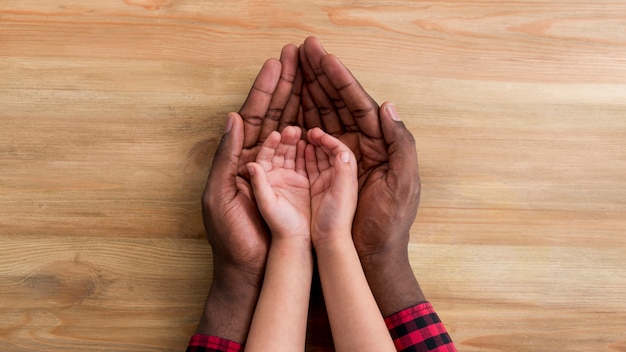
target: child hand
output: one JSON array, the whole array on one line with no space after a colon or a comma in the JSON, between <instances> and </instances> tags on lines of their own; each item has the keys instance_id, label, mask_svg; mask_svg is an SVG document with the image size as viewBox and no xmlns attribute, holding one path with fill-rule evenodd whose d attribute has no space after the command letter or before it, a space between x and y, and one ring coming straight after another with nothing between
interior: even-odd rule
<instances>
[{"instance_id":1,"label":"child hand","mask_svg":"<svg viewBox=\"0 0 626 352\"><path fill-rule=\"evenodd\" d=\"M271 230L273 237L280 238L299 236L309 238L310 228L310 203L309 182L306 172L304 154L306 143L300 139L301 133L300 128L288 126L280 133L275 131L270 134L264 142L257 155L256 161L246 164L251 177L252 188L260 211Z\"/></svg>"},{"instance_id":2,"label":"child hand","mask_svg":"<svg viewBox=\"0 0 626 352\"><path fill-rule=\"evenodd\" d=\"M317 128L308 131L307 136L308 144L305 151L306 169L310 181L311 204L311 235L314 246L317 242L330 238L334 235L350 235L352 223L356 207L358 195L357 166L355 157L351 150L339 140Z\"/></svg>"}]
</instances>

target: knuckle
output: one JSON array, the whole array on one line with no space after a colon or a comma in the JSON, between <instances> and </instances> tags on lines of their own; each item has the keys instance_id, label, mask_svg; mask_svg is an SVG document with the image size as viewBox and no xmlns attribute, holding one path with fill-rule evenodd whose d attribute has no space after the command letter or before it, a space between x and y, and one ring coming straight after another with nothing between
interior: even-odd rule
<instances>
[{"instance_id":1,"label":"knuckle","mask_svg":"<svg viewBox=\"0 0 626 352\"><path fill-rule=\"evenodd\" d=\"M324 116L327 115L333 114L335 111L335 109L331 107L325 106L323 106L318 108L320 115Z\"/></svg>"},{"instance_id":2,"label":"knuckle","mask_svg":"<svg viewBox=\"0 0 626 352\"><path fill-rule=\"evenodd\" d=\"M281 108L270 108L266 113L265 118L275 121L279 121L283 113L283 109Z\"/></svg>"},{"instance_id":3,"label":"knuckle","mask_svg":"<svg viewBox=\"0 0 626 352\"><path fill-rule=\"evenodd\" d=\"M296 77L295 73L286 72L282 72L280 76L280 79L289 83L292 84L295 82Z\"/></svg>"},{"instance_id":4,"label":"knuckle","mask_svg":"<svg viewBox=\"0 0 626 352\"><path fill-rule=\"evenodd\" d=\"M362 118L367 116L373 112L373 106L369 106L367 107L355 109L351 111L352 115L356 118Z\"/></svg>"},{"instance_id":5,"label":"knuckle","mask_svg":"<svg viewBox=\"0 0 626 352\"><path fill-rule=\"evenodd\" d=\"M247 115L243 116L242 114L242 118L245 123L255 126L261 126L263 121L263 117L256 115Z\"/></svg>"}]
</instances>

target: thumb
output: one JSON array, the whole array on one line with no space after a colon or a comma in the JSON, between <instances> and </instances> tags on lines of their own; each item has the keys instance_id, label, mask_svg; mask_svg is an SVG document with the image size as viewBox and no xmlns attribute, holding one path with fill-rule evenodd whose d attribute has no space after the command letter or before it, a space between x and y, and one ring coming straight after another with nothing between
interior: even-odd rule
<instances>
[{"instance_id":1,"label":"thumb","mask_svg":"<svg viewBox=\"0 0 626 352\"><path fill-rule=\"evenodd\" d=\"M275 195L270 185L267 180L267 174L260 164L255 162L251 162L246 165L247 170L250 175L250 180L253 192L259 208L262 214L267 214L266 210L272 208L275 202Z\"/></svg>"},{"instance_id":2,"label":"thumb","mask_svg":"<svg viewBox=\"0 0 626 352\"><path fill-rule=\"evenodd\" d=\"M352 195L356 198L358 191L357 164L356 158L349 148L345 146L345 150L340 151L335 157L334 166L337 172L337 185L343 190L349 190Z\"/></svg>"},{"instance_id":3,"label":"thumb","mask_svg":"<svg viewBox=\"0 0 626 352\"><path fill-rule=\"evenodd\" d=\"M388 152L390 172L397 175L401 172L410 175L414 175L419 178L418 168L417 154L414 137L401 120L393 103L386 102L381 105L379 112L381 120L381 125L384 138L388 146Z\"/></svg>"},{"instance_id":4,"label":"thumb","mask_svg":"<svg viewBox=\"0 0 626 352\"><path fill-rule=\"evenodd\" d=\"M238 171L239 159L241 155L243 147L243 122L241 116L236 113L229 113L223 135L216 151L214 155L207 183L207 190L228 191L232 191L236 192L236 176Z\"/></svg>"}]
</instances>

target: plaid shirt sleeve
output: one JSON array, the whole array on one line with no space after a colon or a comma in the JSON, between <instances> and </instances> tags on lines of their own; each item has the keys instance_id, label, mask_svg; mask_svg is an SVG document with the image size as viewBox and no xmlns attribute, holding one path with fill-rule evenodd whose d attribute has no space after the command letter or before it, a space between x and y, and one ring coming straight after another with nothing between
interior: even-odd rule
<instances>
[{"instance_id":1,"label":"plaid shirt sleeve","mask_svg":"<svg viewBox=\"0 0 626 352\"><path fill-rule=\"evenodd\" d=\"M397 350L401 352L423 352L427 351L438 352L455 352L457 351L445 328L430 303L424 303L405 309L384 319L388 328ZM239 352L243 351L242 345L235 342L214 336L197 334L193 335L186 351L189 352Z\"/></svg>"},{"instance_id":2,"label":"plaid shirt sleeve","mask_svg":"<svg viewBox=\"0 0 626 352\"><path fill-rule=\"evenodd\" d=\"M421 352L425 351L444 352L455 352L457 351L443 324L430 303L426 302L403 310L384 319L398 352Z\"/></svg>"},{"instance_id":3,"label":"plaid shirt sleeve","mask_svg":"<svg viewBox=\"0 0 626 352\"><path fill-rule=\"evenodd\" d=\"M186 350L188 352L239 352L243 350L242 346L239 343L218 337L214 336L200 334L196 334L192 336L188 346Z\"/></svg>"}]
</instances>

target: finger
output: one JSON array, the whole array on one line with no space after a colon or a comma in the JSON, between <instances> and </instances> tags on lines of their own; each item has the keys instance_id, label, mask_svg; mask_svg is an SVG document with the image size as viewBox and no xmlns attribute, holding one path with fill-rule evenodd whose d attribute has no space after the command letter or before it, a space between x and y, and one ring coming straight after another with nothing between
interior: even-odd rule
<instances>
[{"instance_id":1,"label":"finger","mask_svg":"<svg viewBox=\"0 0 626 352\"><path fill-rule=\"evenodd\" d=\"M301 50L304 54L305 59L300 59L308 64L308 75L310 78L310 86L311 94L320 111L325 131L332 134L341 133L344 129L349 130L355 130L356 126L353 117L335 88L331 83L322 66L322 58L328 54L318 39L314 37L308 37L302 46Z\"/></svg>"},{"instance_id":2,"label":"finger","mask_svg":"<svg viewBox=\"0 0 626 352\"><path fill-rule=\"evenodd\" d=\"M343 64L338 58L330 54L322 58L321 64L330 82L353 117L358 129L367 136L373 138L382 138L382 133L378 116L378 106L372 98L371 98L352 74ZM344 122L347 130L350 122Z\"/></svg>"},{"instance_id":3,"label":"finger","mask_svg":"<svg viewBox=\"0 0 626 352\"><path fill-rule=\"evenodd\" d=\"M300 49L300 56L301 64L305 77L305 84L314 103L317 109L325 131L332 134L337 134L343 131L342 125L336 110L336 107L328 93L323 86L324 82L327 86L332 88L321 65L321 58L326 55L326 52L319 42L316 37L308 37ZM335 96L339 97L336 91ZM340 100L338 103L344 104Z\"/></svg>"},{"instance_id":4,"label":"finger","mask_svg":"<svg viewBox=\"0 0 626 352\"><path fill-rule=\"evenodd\" d=\"M250 91L246 99L239 112L244 121L244 148L250 148L259 142L260 133L271 102L279 81L282 67L281 62L275 59L269 59L264 64L256 78Z\"/></svg>"},{"instance_id":5,"label":"finger","mask_svg":"<svg viewBox=\"0 0 626 352\"><path fill-rule=\"evenodd\" d=\"M322 147L317 147L316 146L315 151L318 167L321 173L322 172L332 167L332 163L334 163L333 159L329 158L329 154L324 151Z\"/></svg>"},{"instance_id":6,"label":"finger","mask_svg":"<svg viewBox=\"0 0 626 352\"><path fill-rule=\"evenodd\" d=\"M331 166L328 159L328 155L321 146L321 138L327 134L319 128L315 128L308 131L307 136L309 143L315 147L315 158L317 161L317 169L321 172L327 169Z\"/></svg>"},{"instance_id":7,"label":"finger","mask_svg":"<svg viewBox=\"0 0 626 352\"><path fill-rule=\"evenodd\" d=\"M319 176L319 169L317 163L315 148L312 144L307 144L305 147L305 162L307 174L309 178L311 185Z\"/></svg>"},{"instance_id":8,"label":"finger","mask_svg":"<svg viewBox=\"0 0 626 352\"><path fill-rule=\"evenodd\" d=\"M341 152L349 151L351 153L352 153L349 147L335 137L322 131L319 129L314 129L309 132L310 139L310 143L320 147L327 155L334 157Z\"/></svg>"},{"instance_id":9,"label":"finger","mask_svg":"<svg viewBox=\"0 0 626 352\"><path fill-rule=\"evenodd\" d=\"M247 168L251 178L250 180L254 196L262 213L264 213L264 209L271 209L275 202L275 195L267 180L267 176L265 171L261 165L255 162L247 163Z\"/></svg>"},{"instance_id":10,"label":"finger","mask_svg":"<svg viewBox=\"0 0 626 352\"><path fill-rule=\"evenodd\" d=\"M294 45L290 44L283 47L280 59L281 67L281 71L277 85L264 118L260 134L257 142L262 142L271 132L279 129L279 124L285 112L287 105L291 98L298 69L298 48ZM288 113L295 113L291 109ZM293 105L289 107L293 110ZM296 119L294 117L290 119Z\"/></svg>"},{"instance_id":11,"label":"finger","mask_svg":"<svg viewBox=\"0 0 626 352\"><path fill-rule=\"evenodd\" d=\"M299 125L298 119L301 112L301 100L303 80L303 76L301 70L296 66L295 72L295 76L290 96L280 121L278 129L280 131L287 126L294 126ZM298 60L297 48L296 50L296 60ZM296 61L296 65L299 63Z\"/></svg>"},{"instance_id":12,"label":"finger","mask_svg":"<svg viewBox=\"0 0 626 352\"><path fill-rule=\"evenodd\" d=\"M280 144L277 149L274 157L277 161L273 163L274 167L282 167L291 170L295 170L295 163L297 148L297 144L300 139L300 129L293 126L288 126L281 134L281 140ZM282 165L278 163L279 156L282 160Z\"/></svg>"},{"instance_id":13,"label":"finger","mask_svg":"<svg viewBox=\"0 0 626 352\"><path fill-rule=\"evenodd\" d=\"M301 70L303 74L304 82L306 84L313 82L317 79L314 71L308 57L307 56L305 51L305 47L306 43L311 40L308 37L303 44L299 48L299 54L300 64Z\"/></svg>"},{"instance_id":14,"label":"finger","mask_svg":"<svg viewBox=\"0 0 626 352\"><path fill-rule=\"evenodd\" d=\"M307 67L302 67L306 74L307 81L313 81L321 79L326 79L321 63L322 58L328 54L318 38L313 36L306 38L300 49L301 61L306 64Z\"/></svg>"},{"instance_id":15,"label":"finger","mask_svg":"<svg viewBox=\"0 0 626 352\"><path fill-rule=\"evenodd\" d=\"M357 169L357 163L354 155L348 147L338 152L334 157L335 158L334 165L336 172L336 184L339 190L350 191L355 197L358 192Z\"/></svg>"},{"instance_id":16,"label":"finger","mask_svg":"<svg viewBox=\"0 0 626 352\"><path fill-rule=\"evenodd\" d=\"M307 144L304 140L299 140L296 146L295 170L298 174L306 176L307 175L306 164L305 152Z\"/></svg>"},{"instance_id":17,"label":"finger","mask_svg":"<svg viewBox=\"0 0 626 352\"><path fill-rule=\"evenodd\" d=\"M288 145L288 147L285 154L284 155L283 161L283 165L282 167L287 170L295 170L296 155L297 151L296 145Z\"/></svg>"},{"instance_id":18,"label":"finger","mask_svg":"<svg viewBox=\"0 0 626 352\"><path fill-rule=\"evenodd\" d=\"M274 162L276 151L280 143L281 135L277 131L273 131L268 137L261 146L257 154L256 161L266 171L271 170Z\"/></svg>"},{"instance_id":19,"label":"finger","mask_svg":"<svg viewBox=\"0 0 626 352\"><path fill-rule=\"evenodd\" d=\"M313 148L314 153L317 164L317 169L321 172L327 169L331 166L327 153L322 149L321 144L321 139L326 133L319 128L314 128L314 129L307 131L307 139L310 144Z\"/></svg>"},{"instance_id":20,"label":"finger","mask_svg":"<svg viewBox=\"0 0 626 352\"><path fill-rule=\"evenodd\" d=\"M325 134L323 130L318 127L314 127L316 128L309 129L306 134L308 143L309 143L317 147L321 146L320 145L320 138Z\"/></svg>"},{"instance_id":21,"label":"finger","mask_svg":"<svg viewBox=\"0 0 626 352\"><path fill-rule=\"evenodd\" d=\"M341 192L349 192L356 199L358 191L358 182L357 175L358 165L354 154L349 147L336 138L328 134L324 134L319 137L320 146L319 147L327 157L330 164L334 169L334 176L333 187L337 187L336 189Z\"/></svg>"},{"instance_id":22,"label":"finger","mask_svg":"<svg viewBox=\"0 0 626 352\"><path fill-rule=\"evenodd\" d=\"M392 103L384 102L380 109L382 128L385 140L388 145L389 163L390 174L403 175L414 175L414 178L419 179L418 160L414 137L404 124L400 119L395 107Z\"/></svg>"},{"instance_id":23,"label":"finger","mask_svg":"<svg viewBox=\"0 0 626 352\"><path fill-rule=\"evenodd\" d=\"M317 128L321 128L323 127L319 113L316 105L309 93L308 87L305 84L302 88L302 94L301 98L304 127L307 129Z\"/></svg>"},{"instance_id":24,"label":"finger","mask_svg":"<svg viewBox=\"0 0 626 352\"><path fill-rule=\"evenodd\" d=\"M238 171L239 161L243 147L243 125L242 118L236 113L233 112L228 114L225 130L214 156L207 182L206 189L208 194L212 194L212 191L228 192L232 192L233 196L237 192L236 179Z\"/></svg>"}]
</instances>

